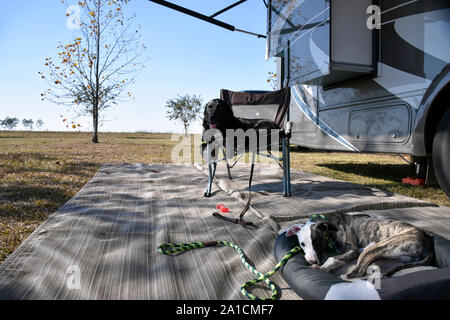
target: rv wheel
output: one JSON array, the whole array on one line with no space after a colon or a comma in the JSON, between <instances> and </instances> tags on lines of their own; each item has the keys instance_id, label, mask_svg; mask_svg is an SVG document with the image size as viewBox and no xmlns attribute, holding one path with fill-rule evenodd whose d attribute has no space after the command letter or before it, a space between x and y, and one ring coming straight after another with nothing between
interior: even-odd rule
<instances>
[{"instance_id":1,"label":"rv wheel","mask_svg":"<svg viewBox=\"0 0 450 320\"><path fill-rule=\"evenodd\" d=\"M433 140L432 159L436 178L439 184L445 193L450 197L450 110L447 110L444 115L439 124L435 135Z\"/></svg>"}]
</instances>

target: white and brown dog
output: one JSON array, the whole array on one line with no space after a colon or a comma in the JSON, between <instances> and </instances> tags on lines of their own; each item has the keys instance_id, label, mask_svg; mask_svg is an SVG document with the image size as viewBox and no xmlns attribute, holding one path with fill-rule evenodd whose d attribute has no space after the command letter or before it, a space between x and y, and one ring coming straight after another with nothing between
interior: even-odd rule
<instances>
[{"instance_id":1,"label":"white and brown dog","mask_svg":"<svg viewBox=\"0 0 450 320\"><path fill-rule=\"evenodd\" d=\"M324 215L314 215L304 224L295 224L286 230L286 237L297 235L299 243L304 252L305 260L314 267L327 271L332 271L357 258L357 263L351 272L346 275L347 279L359 278L364 276L369 265L378 260L395 260L397 265L384 273L385 277L401 269L416 266L433 264L434 255L432 239L419 229L409 224L403 222L372 217L365 215L350 215L338 213ZM336 255L332 256L330 251L335 251Z\"/></svg>"}]
</instances>

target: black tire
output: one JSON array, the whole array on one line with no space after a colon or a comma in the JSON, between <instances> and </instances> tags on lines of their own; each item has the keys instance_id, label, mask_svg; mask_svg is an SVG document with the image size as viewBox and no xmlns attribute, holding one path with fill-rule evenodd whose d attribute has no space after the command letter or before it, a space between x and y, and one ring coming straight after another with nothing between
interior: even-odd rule
<instances>
[{"instance_id":1,"label":"black tire","mask_svg":"<svg viewBox=\"0 0 450 320\"><path fill-rule=\"evenodd\" d=\"M438 125L433 141L432 156L433 166L436 178L440 186L449 198L450 196L450 110L447 110Z\"/></svg>"}]
</instances>

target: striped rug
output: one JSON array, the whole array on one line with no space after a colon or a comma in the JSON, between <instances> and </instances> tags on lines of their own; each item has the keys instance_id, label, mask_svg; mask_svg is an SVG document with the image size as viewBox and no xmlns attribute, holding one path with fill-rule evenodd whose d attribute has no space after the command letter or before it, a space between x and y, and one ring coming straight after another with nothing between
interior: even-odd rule
<instances>
[{"instance_id":1,"label":"striped rug","mask_svg":"<svg viewBox=\"0 0 450 320\"><path fill-rule=\"evenodd\" d=\"M207 177L192 166L129 164L107 164L69 201L54 214L23 242L21 246L0 265L0 299L243 299L239 290L242 283L254 278L253 274L245 268L234 249L228 247L202 248L171 257L157 253L157 245L168 242L183 242L217 240L231 241L242 248L253 265L261 272L269 271L276 263L273 257L273 245L277 232L277 224L267 217L258 217L250 212L247 218L259 227L254 231L211 217L217 204L225 204L235 215L241 210L243 205L219 189L214 189L214 198L203 198ZM278 274L272 278L281 293L281 299L298 299ZM263 286L257 286L251 291L258 296L270 296L270 291Z\"/></svg>"},{"instance_id":2,"label":"striped rug","mask_svg":"<svg viewBox=\"0 0 450 320\"><path fill-rule=\"evenodd\" d=\"M281 172L275 168L259 168L255 175L252 207L244 218L258 226L254 229L246 229L211 216L217 204L225 204L230 210L229 216L237 217L244 205L247 192L248 165L237 165L233 172L234 180L227 179L223 166L219 166L218 176L213 186L213 198L202 197L207 183L204 167L185 165L106 164L96 174L73 198L64 205L23 242L21 246L0 265L0 299L149 299L153 300L178 299L220 300L243 299L239 289L242 283L255 277L244 267L237 253L230 247L201 248L172 256L158 254L158 244L216 240L231 241L243 249L252 265L265 274L276 262L273 257L273 244L278 232L294 222L303 220L314 213L341 212L353 213L362 211L406 221L450 239L450 208L433 206L429 203L357 185L300 172L292 172L293 196L288 198L281 197ZM299 299L277 272L273 277L283 300ZM261 296L270 296L269 290L262 285L256 285L251 293Z\"/></svg>"}]
</instances>

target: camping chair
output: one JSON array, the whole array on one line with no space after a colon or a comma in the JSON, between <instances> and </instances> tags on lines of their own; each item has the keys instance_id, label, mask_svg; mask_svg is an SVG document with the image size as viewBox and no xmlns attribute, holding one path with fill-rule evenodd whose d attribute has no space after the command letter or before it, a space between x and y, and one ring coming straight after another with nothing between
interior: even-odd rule
<instances>
[{"instance_id":1,"label":"camping chair","mask_svg":"<svg viewBox=\"0 0 450 320\"><path fill-rule=\"evenodd\" d=\"M234 116L241 118L254 119L262 119L273 120L280 128L280 130L270 134L275 134L279 137L274 147L269 141L273 140L271 135L267 139L265 144L260 143L256 149L250 150L246 148L239 153L238 149L231 153L236 159L231 165L229 161L230 150L227 151L223 144L214 146L215 150L221 149L224 156L223 158L218 158L218 152L214 153L212 151L214 141L207 141L206 150L206 161L208 165L208 172L209 178L207 187L204 196L208 197L212 196L211 189L218 162L225 161L227 169L228 177L232 180L231 170L244 154L250 152L252 153L252 158L249 182L249 194L247 205L244 209L239 218L232 222L242 224L241 219L250 204L251 192L251 185L252 181L256 155L267 157L275 161L283 169L283 196L291 196L290 173L290 158L289 143L292 124L289 120L290 88L288 87L280 90L267 92L261 91L248 91L238 92L222 89L220 95L221 97L233 111ZM282 153L281 157L277 157L272 154L272 147L278 148L281 141Z\"/></svg>"}]
</instances>

